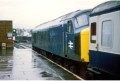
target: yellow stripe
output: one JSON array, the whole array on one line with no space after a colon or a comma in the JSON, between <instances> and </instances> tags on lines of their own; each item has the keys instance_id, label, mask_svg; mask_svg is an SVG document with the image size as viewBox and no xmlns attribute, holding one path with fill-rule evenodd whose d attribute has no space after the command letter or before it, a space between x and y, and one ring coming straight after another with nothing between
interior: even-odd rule
<instances>
[{"instance_id":1,"label":"yellow stripe","mask_svg":"<svg viewBox=\"0 0 120 81\"><path fill-rule=\"evenodd\" d=\"M81 57L80 58L85 62L89 62L88 47L89 49L89 28L85 28L87 29L83 29L81 32L81 50L80 54L81 52Z\"/></svg>"}]
</instances>

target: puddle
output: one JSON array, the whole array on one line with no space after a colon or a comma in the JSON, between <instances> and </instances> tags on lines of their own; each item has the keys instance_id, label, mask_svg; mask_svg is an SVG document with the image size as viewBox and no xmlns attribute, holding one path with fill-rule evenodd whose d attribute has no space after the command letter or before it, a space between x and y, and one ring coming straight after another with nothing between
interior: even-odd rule
<instances>
[{"instance_id":1,"label":"puddle","mask_svg":"<svg viewBox=\"0 0 120 81\"><path fill-rule=\"evenodd\" d=\"M52 77L53 75L45 71L44 71L39 74L42 74L42 77Z\"/></svg>"}]
</instances>

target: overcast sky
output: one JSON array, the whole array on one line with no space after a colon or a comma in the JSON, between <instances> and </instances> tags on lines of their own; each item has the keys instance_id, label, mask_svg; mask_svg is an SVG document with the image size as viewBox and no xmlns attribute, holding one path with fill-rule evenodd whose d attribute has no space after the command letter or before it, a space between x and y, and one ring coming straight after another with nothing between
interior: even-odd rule
<instances>
[{"instance_id":1,"label":"overcast sky","mask_svg":"<svg viewBox=\"0 0 120 81\"><path fill-rule=\"evenodd\" d=\"M85 9L89 9L94 7L99 4L103 3L104 2L109 0L0 0L0 20L12 20L13 22L13 27L16 28L33 28L38 25L47 21L51 20L68 13L71 12L81 9L81 10Z\"/></svg>"}]
</instances>

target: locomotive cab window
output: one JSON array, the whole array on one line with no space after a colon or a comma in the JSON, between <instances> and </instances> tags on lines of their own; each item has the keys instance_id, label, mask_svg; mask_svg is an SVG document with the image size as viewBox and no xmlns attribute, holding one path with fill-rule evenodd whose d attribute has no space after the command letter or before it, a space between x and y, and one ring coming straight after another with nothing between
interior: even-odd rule
<instances>
[{"instance_id":1,"label":"locomotive cab window","mask_svg":"<svg viewBox=\"0 0 120 81\"><path fill-rule=\"evenodd\" d=\"M101 41L101 45L105 47L111 47L112 45L112 21L110 20L106 20L108 21L103 21L102 26L102 30L101 34L102 32L102 36L101 39L102 37Z\"/></svg>"},{"instance_id":2,"label":"locomotive cab window","mask_svg":"<svg viewBox=\"0 0 120 81\"><path fill-rule=\"evenodd\" d=\"M73 32L73 28L72 21L71 20L67 22L67 29L68 33L72 33Z\"/></svg>"},{"instance_id":3,"label":"locomotive cab window","mask_svg":"<svg viewBox=\"0 0 120 81\"><path fill-rule=\"evenodd\" d=\"M86 15L81 15L77 17L76 17L74 21L76 29L77 28L82 27L88 25L89 21L88 20L88 16Z\"/></svg>"},{"instance_id":4,"label":"locomotive cab window","mask_svg":"<svg viewBox=\"0 0 120 81\"><path fill-rule=\"evenodd\" d=\"M94 23L91 23L91 43L96 43L96 22L92 22Z\"/></svg>"}]
</instances>

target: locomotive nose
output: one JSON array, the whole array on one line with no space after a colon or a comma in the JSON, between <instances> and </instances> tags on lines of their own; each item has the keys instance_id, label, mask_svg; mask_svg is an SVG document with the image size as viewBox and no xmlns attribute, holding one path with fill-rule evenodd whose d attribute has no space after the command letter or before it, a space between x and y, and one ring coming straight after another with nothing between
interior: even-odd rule
<instances>
[{"instance_id":1,"label":"locomotive nose","mask_svg":"<svg viewBox=\"0 0 120 81\"><path fill-rule=\"evenodd\" d=\"M89 47L89 28L85 28L87 29L83 29L80 34L80 38L81 42L80 47L81 47L80 52L81 50L80 55L81 53L80 59L84 62L89 62L89 57L88 53L89 49L88 51Z\"/></svg>"}]
</instances>

